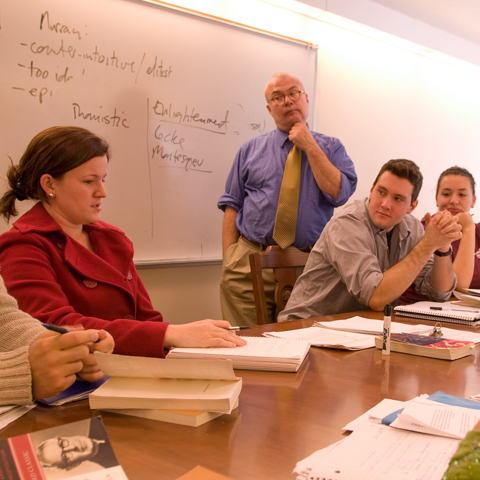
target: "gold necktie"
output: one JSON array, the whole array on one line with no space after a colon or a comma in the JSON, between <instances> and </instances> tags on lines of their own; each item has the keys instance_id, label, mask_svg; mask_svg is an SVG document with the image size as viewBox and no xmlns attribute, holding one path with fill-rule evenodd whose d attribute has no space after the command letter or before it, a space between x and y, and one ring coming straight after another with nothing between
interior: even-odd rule
<instances>
[{"instance_id":1,"label":"gold necktie","mask_svg":"<svg viewBox=\"0 0 480 480\"><path fill-rule=\"evenodd\" d=\"M295 240L300 188L301 160L301 150L294 145L287 157L280 192L276 215L273 238L278 245L283 249L293 244Z\"/></svg>"}]
</instances>

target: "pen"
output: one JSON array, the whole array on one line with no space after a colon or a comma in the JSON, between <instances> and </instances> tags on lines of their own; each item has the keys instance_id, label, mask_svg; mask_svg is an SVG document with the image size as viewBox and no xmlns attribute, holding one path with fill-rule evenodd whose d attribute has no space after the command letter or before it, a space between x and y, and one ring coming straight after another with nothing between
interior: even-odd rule
<instances>
[{"instance_id":1,"label":"pen","mask_svg":"<svg viewBox=\"0 0 480 480\"><path fill-rule=\"evenodd\" d=\"M65 333L69 333L70 331L65 328L57 326L52 324L42 323L42 324L46 329L59 333L63 334Z\"/></svg>"},{"instance_id":2,"label":"pen","mask_svg":"<svg viewBox=\"0 0 480 480\"><path fill-rule=\"evenodd\" d=\"M71 331L65 328L52 324L42 323L42 327L43 326L47 329L61 334L68 333ZM100 338L99 338L93 343L97 343L100 342Z\"/></svg>"},{"instance_id":3,"label":"pen","mask_svg":"<svg viewBox=\"0 0 480 480\"><path fill-rule=\"evenodd\" d=\"M459 311L475 313L480 313L480 311L478 310L459 309L451 308L453 309L445 309L441 307L437 307L431 306L430 308L431 310L444 311Z\"/></svg>"},{"instance_id":4,"label":"pen","mask_svg":"<svg viewBox=\"0 0 480 480\"><path fill-rule=\"evenodd\" d=\"M391 304L387 304L384 308L384 319L383 338L382 351L382 355L390 355L390 340L391 320L391 316L392 308Z\"/></svg>"},{"instance_id":5,"label":"pen","mask_svg":"<svg viewBox=\"0 0 480 480\"><path fill-rule=\"evenodd\" d=\"M226 329L230 331L234 331L250 329L250 327L248 326L235 326L231 327L227 327Z\"/></svg>"}]
</instances>

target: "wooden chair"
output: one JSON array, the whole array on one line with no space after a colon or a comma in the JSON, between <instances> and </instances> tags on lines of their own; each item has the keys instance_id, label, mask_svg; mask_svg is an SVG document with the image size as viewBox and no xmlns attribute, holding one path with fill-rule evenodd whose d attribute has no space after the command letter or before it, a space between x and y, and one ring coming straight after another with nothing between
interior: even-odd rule
<instances>
[{"instance_id":1,"label":"wooden chair","mask_svg":"<svg viewBox=\"0 0 480 480\"><path fill-rule=\"evenodd\" d=\"M297 267L305 266L309 253L303 252L292 246L284 250L277 246L269 246L263 254L256 253L250 254L249 258L250 262L254 297L258 324L263 324L276 322L276 315L283 310L290 296L297 277ZM265 267L273 269L276 284L275 293L275 302L277 311L272 319L268 314L262 271Z\"/></svg>"}]
</instances>

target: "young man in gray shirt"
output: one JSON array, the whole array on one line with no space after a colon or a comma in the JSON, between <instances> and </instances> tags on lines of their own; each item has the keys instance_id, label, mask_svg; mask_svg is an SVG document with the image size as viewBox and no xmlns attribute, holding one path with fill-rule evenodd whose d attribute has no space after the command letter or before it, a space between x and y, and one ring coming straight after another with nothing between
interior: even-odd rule
<instances>
[{"instance_id":1,"label":"young man in gray shirt","mask_svg":"<svg viewBox=\"0 0 480 480\"><path fill-rule=\"evenodd\" d=\"M422 293L434 301L448 301L457 282L452 265L450 243L461 238L461 227L457 222L457 218L445 210L425 217L425 231L418 219L410 215L417 205L423 178L418 166L410 160L390 160L381 169L371 189L369 197L364 200L357 200L332 217L311 252L304 272L297 281L286 308L278 317L278 322L368 309L381 311L386 304L395 302L412 283L416 284Z\"/></svg>"}]
</instances>

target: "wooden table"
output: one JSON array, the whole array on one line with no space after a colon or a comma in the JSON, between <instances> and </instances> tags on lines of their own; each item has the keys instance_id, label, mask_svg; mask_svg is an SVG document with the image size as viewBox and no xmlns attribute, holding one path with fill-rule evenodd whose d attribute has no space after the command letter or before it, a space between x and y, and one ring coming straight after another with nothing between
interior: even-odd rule
<instances>
[{"instance_id":1,"label":"wooden table","mask_svg":"<svg viewBox=\"0 0 480 480\"><path fill-rule=\"evenodd\" d=\"M240 406L231 416L225 415L199 427L194 428L109 413L89 410L87 400L49 410L39 406L0 431L0 439L51 427L101 414L116 454L130 480L173 480L186 473L198 464L237 480L270 480L293 479L292 471L296 463L315 451L343 438L342 427L386 397L399 400L407 400L424 393L431 394L439 390L462 397L480 393L480 374L477 360L479 353L453 362L395 353L385 360L378 349L370 349L357 352L312 348L305 363L298 373L236 371L243 379L243 388L240 397ZM260 335L263 331L292 329L311 326L314 320L307 320L253 327L247 335ZM371 318L382 318L381 313L361 311L360 315ZM344 314L321 318L325 320L348 318L354 314Z\"/></svg>"}]
</instances>

